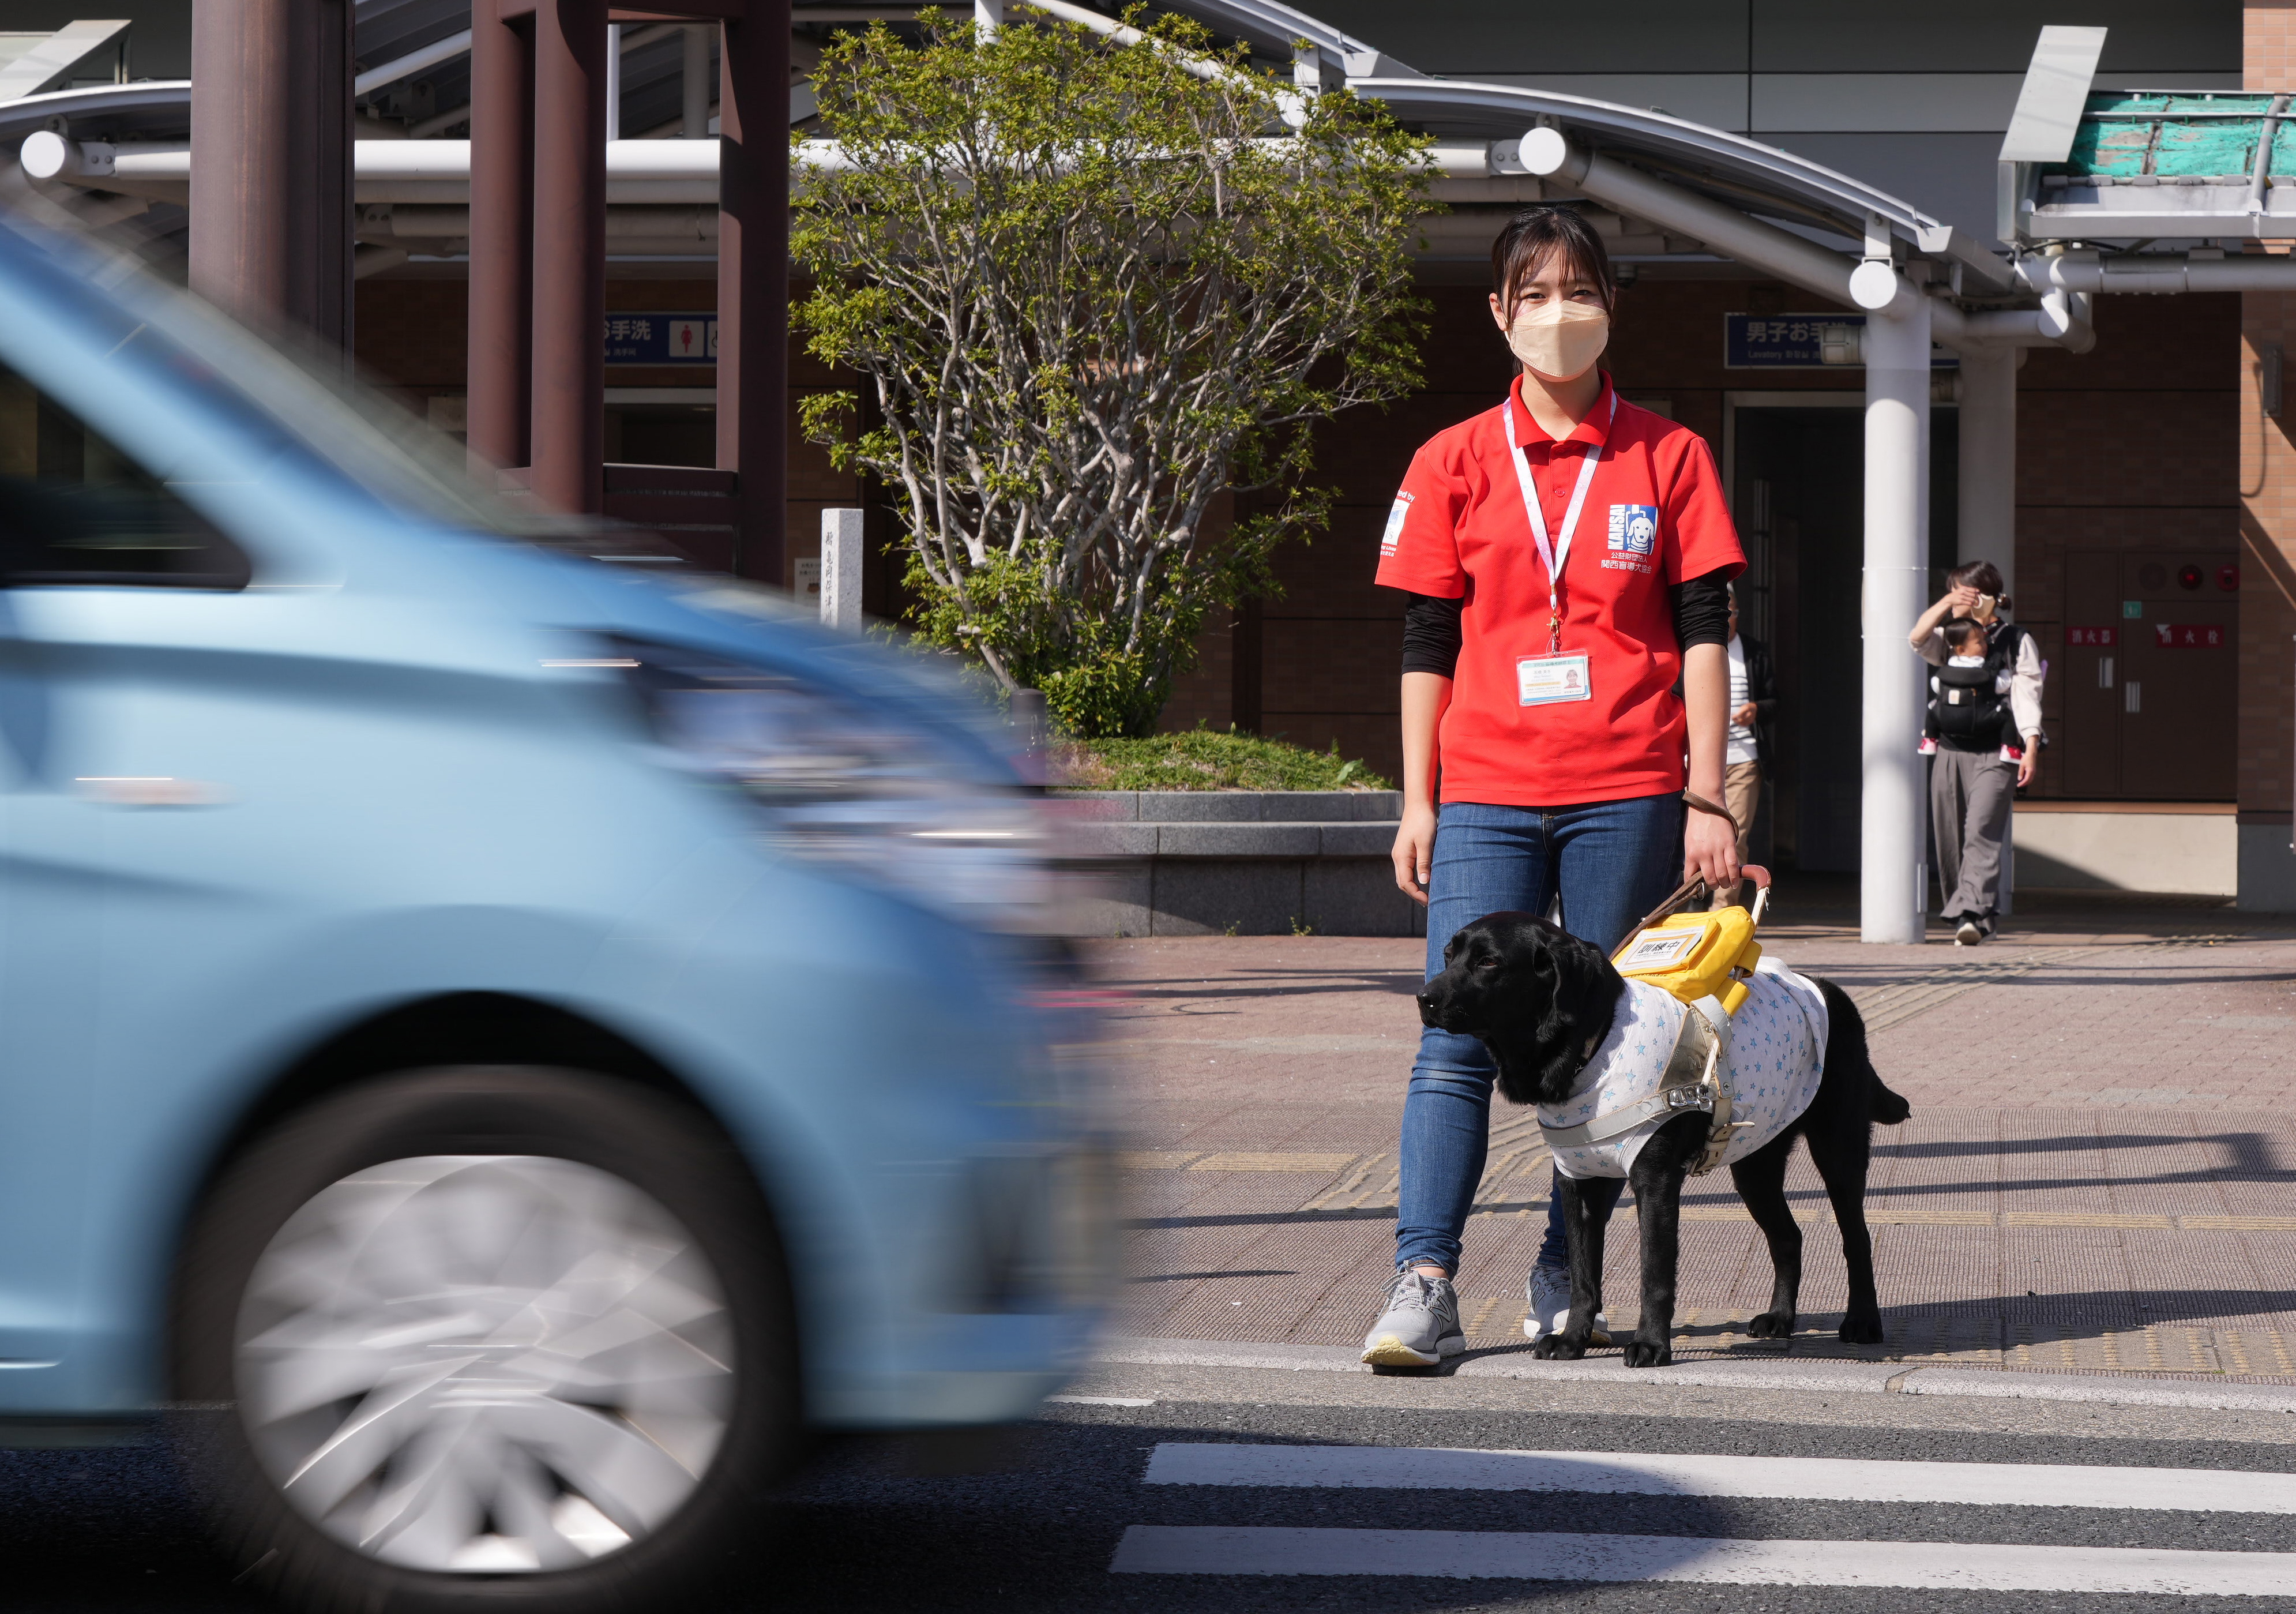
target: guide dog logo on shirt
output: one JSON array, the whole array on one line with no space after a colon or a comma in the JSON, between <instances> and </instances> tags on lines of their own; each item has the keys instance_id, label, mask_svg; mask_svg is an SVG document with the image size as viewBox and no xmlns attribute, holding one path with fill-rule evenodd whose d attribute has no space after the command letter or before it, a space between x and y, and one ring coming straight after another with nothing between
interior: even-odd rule
<instances>
[{"instance_id":1,"label":"guide dog logo on shirt","mask_svg":"<svg viewBox=\"0 0 2296 1614\"><path fill-rule=\"evenodd\" d=\"M1408 515L1416 496L1406 490L1398 494L1390 512L1381 543L1381 558L1384 560L1394 556Z\"/></svg>"},{"instance_id":2,"label":"guide dog logo on shirt","mask_svg":"<svg viewBox=\"0 0 2296 1614\"><path fill-rule=\"evenodd\" d=\"M1611 551L1639 556L1650 556L1655 550L1658 528L1658 508L1651 505L1618 504L1609 507L1608 547Z\"/></svg>"}]
</instances>

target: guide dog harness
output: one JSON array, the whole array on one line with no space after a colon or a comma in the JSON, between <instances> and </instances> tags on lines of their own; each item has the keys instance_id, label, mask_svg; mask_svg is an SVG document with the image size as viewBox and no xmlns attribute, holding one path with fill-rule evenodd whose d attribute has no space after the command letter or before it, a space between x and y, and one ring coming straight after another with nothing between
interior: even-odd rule
<instances>
[{"instance_id":1,"label":"guide dog harness","mask_svg":"<svg viewBox=\"0 0 2296 1614\"><path fill-rule=\"evenodd\" d=\"M1646 1141L1667 1121L1688 1110L1711 1116L1710 1135L1692 1175L1744 1159L1775 1137L1809 1106L1821 1077L1830 1016L1817 985L1763 954L1753 937L1767 896L1767 873L1751 870L1762 885L1752 914L1736 909L1663 917L1693 887L1685 886L1621 947L1616 961L1626 985L1608 1034L1595 1047L1563 1103L1538 1106L1542 1132L1561 1174L1570 1178L1625 1177Z\"/></svg>"}]
</instances>

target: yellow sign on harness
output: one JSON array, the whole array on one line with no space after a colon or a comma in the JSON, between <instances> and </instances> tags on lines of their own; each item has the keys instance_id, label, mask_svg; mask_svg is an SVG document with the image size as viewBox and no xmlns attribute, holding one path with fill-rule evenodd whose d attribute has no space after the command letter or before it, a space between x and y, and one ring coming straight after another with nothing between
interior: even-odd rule
<instances>
[{"instance_id":1,"label":"yellow sign on harness","mask_svg":"<svg viewBox=\"0 0 2296 1614\"><path fill-rule=\"evenodd\" d=\"M1703 881L1690 882L1631 935L1614 955L1613 963L1621 974L1645 981L1689 1004L1713 995L1726 1013L1734 1013L1747 997L1746 982L1763 954L1756 935L1768 889L1767 871L1749 867L1745 873L1758 883L1754 910L1736 908L1668 914L1667 909L1703 891Z\"/></svg>"}]
</instances>

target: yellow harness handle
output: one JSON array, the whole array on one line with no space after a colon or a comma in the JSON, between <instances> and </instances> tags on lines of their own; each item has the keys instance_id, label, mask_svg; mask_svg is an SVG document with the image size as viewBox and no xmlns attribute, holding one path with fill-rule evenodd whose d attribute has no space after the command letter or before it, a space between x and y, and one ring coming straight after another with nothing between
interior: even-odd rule
<instances>
[{"instance_id":1,"label":"yellow harness handle","mask_svg":"<svg viewBox=\"0 0 2296 1614\"><path fill-rule=\"evenodd\" d=\"M1693 875L1635 925L1628 933L1628 940L1691 902L1711 895L1712 889L1702 875ZM1758 929L1773 881L1770 872L1762 865L1744 864L1742 868L1742 880L1751 880L1756 884L1757 895L1750 914Z\"/></svg>"}]
</instances>

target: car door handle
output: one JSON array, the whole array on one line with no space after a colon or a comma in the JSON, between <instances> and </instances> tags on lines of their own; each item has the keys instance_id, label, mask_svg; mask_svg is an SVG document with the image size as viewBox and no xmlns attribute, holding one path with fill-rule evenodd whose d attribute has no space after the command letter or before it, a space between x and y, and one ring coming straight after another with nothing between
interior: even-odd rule
<instances>
[{"instance_id":1,"label":"car door handle","mask_svg":"<svg viewBox=\"0 0 2296 1614\"><path fill-rule=\"evenodd\" d=\"M201 807L222 805L231 800L230 792L213 782L168 776L84 776L74 779L82 798L105 805L144 807Z\"/></svg>"}]
</instances>

